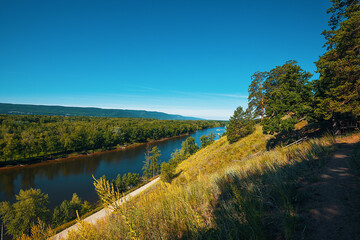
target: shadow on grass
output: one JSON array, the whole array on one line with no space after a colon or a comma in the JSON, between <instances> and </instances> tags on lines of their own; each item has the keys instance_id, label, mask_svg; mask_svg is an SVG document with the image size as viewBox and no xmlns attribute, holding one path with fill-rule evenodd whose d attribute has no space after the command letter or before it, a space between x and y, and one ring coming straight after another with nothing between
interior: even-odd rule
<instances>
[{"instance_id":1,"label":"shadow on grass","mask_svg":"<svg viewBox=\"0 0 360 240\"><path fill-rule=\"evenodd\" d=\"M311 154L305 154L303 161L293 163L282 167L268 168L263 175L256 172L244 177L238 171L231 172L222 177L217 180L217 187L221 191L213 204L214 208L213 215L215 227L198 230L184 235L184 239L192 238L205 239L291 239L296 231L298 221L297 208L300 202L307 198L301 192L297 191L299 187L299 179L310 172L312 168L322 165L320 160L313 161ZM318 155L324 155L330 151L333 146L324 147ZM316 148L312 151L318 151ZM308 161L304 159L310 158Z\"/></svg>"},{"instance_id":2,"label":"shadow on grass","mask_svg":"<svg viewBox=\"0 0 360 240\"><path fill-rule=\"evenodd\" d=\"M288 131L284 131L279 133L273 138L268 141L266 146L267 150L273 149L277 146L281 145L285 146L305 137L309 138L320 137L332 131L331 124L331 122L327 121L321 121L323 122L318 122L309 124L300 129L296 130Z\"/></svg>"}]
</instances>

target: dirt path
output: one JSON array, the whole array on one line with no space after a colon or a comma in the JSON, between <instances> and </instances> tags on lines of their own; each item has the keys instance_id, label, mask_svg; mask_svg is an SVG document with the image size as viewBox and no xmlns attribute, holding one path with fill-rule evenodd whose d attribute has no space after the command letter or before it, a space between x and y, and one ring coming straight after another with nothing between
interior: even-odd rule
<instances>
[{"instance_id":1,"label":"dirt path","mask_svg":"<svg viewBox=\"0 0 360 240\"><path fill-rule=\"evenodd\" d=\"M360 179L358 175L350 166L350 161L351 155L356 143L360 141L359 136L354 137L349 137L342 139L337 142L338 149L333 154L331 158L325 161L318 173L318 177L311 183L305 183L304 188L308 197L304 204L300 208L300 213L304 221L304 227L301 233L300 239L312 239L323 240L342 239L351 240L360 239Z\"/></svg>"},{"instance_id":2,"label":"dirt path","mask_svg":"<svg viewBox=\"0 0 360 240\"><path fill-rule=\"evenodd\" d=\"M126 201L130 198L136 196L155 184L159 179L160 178L157 178L152 181L141 187L128 194L122 198L118 200L119 205L120 204ZM103 218L112 212L114 210L110 207L103 209L84 219L84 221L93 224L95 224L98 220ZM75 224L52 237L51 239L54 240L66 239L67 235L70 230L75 230L78 228L78 224Z\"/></svg>"}]
</instances>

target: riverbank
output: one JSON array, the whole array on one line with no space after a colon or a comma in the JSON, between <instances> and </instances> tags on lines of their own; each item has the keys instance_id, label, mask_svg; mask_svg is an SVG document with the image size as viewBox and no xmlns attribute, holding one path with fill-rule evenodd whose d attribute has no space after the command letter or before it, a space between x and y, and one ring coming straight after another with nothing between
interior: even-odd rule
<instances>
[{"instance_id":1,"label":"riverbank","mask_svg":"<svg viewBox=\"0 0 360 240\"><path fill-rule=\"evenodd\" d=\"M105 150L101 149L89 150L86 152L81 152L63 153L51 155L49 156L37 157L31 160L21 160L4 162L0 162L0 172L3 171L16 169L25 167L34 166L40 166L54 163L56 161L71 161L75 160L80 157L97 155L110 152L123 151L132 148L134 148L148 144L152 144L182 137L190 135L192 133L183 134L171 137L163 138L156 140L151 140L147 142L143 143L135 143L128 145L124 145L111 149ZM5 167L1 165L6 164Z\"/></svg>"}]
</instances>

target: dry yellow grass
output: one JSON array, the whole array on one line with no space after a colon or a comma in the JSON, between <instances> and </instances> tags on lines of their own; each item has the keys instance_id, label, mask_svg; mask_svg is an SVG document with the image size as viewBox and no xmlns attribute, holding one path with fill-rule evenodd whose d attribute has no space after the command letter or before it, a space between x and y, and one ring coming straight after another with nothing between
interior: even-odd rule
<instances>
[{"instance_id":1,"label":"dry yellow grass","mask_svg":"<svg viewBox=\"0 0 360 240\"><path fill-rule=\"evenodd\" d=\"M246 239L283 238L287 239L291 238L296 221L296 209L294 203L296 184L301 174L317 161L317 157L328 152L333 143L333 138L329 137L311 140L300 145L289 148L277 148L269 152L265 151L253 157L245 158L264 149L269 136L262 135L261 129L257 128L254 133L233 144L229 144L224 137L194 155L180 164L177 169L179 175L171 184L161 183L154 189L126 203L108 219L94 226L85 225L81 231L70 233L70 239L200 239L204 238L217 239L241 238Z\"/></svg>"}]
</instances>

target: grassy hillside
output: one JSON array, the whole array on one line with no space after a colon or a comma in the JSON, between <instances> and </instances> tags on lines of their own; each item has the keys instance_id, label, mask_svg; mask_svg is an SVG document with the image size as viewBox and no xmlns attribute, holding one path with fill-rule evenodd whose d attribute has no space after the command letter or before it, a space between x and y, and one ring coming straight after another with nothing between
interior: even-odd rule
<instances>
[{"instance_id":1,"label":"grassy hillside","mask_svg":"<svg viewBox=\"0 0 360 240\"><path fill-rule=\"evenodd\" d=\"M106 109L91 107L72 107L56 106L40 105L18 104L0 103L0 114L25 115L30 115L69 116L80 116L103 117L110 117L133 118L150 118L162 120L200 120L199 118L187 117L159 112L152 111L138 110L114 109Z\"/></svg>"},{"instance_id":2,"label":"grassy hillside","mask_svg":"<svg viewBox=\"0 0 360 240\"><path fill-rule=\"evenodd\" d=\"M161 183L150 191L125 204L110 217L94 226L83 223L80 231L70 234L70 239L79 239L80 236L86 239L214 239L276 239L290 239L296 229L297 215L296 209L297 203L302 197L296 190L298 182L303 174L313 166L321 163L317 157L330 151L335 139L329 137L311 140L300 145L289 148L278 147L270 151L264 151L254 156L253 154L264 150L269 136L264 136L259 127L254 133L231 145L227 141L224 137L194 155L179 165L177 169L178 176L171 184Z\"/></svg>"}]
</instances>

